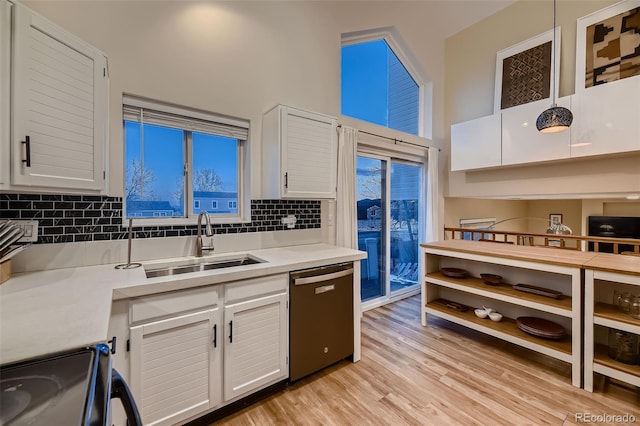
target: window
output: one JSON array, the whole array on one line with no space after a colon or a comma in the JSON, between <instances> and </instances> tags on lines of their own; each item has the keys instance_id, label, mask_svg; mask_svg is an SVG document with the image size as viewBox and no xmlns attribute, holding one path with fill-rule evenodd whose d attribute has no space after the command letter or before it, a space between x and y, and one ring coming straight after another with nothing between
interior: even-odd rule
<instances>
[{"instance_id":1,"label":"window","mask_svg":"<svg viewBox=\"0 0 640 426\"><path fill-rule=\"evenodd\" d=\"M137 217L150 218L153 223L164 220L163 224L174 224L181 219L186 223L193 223L193 218L203 211L209 212L216 223L229 223L249 220L250 214L247 167L245 163L249 125L248 121L165 104L124 95L123 100L123 113L125 145L125 207L126 217ZM233 199L233 206L224 211L217 210L217 199Z\"/></svg>"},{"instance_id":2,"label":"window","mask_svg":"<svg viewBox=\"0 0 640 426\"><path fill-rule=\"evenodd\" d=\"M236 209L237 205L236 201L229 201L228 204L228 208L231 209Z\"/></svg>"},{"instance_id":3,"label":"window","mask_svg":"<svg viewBox=\"0 0 640 426\"><path fill-rule=\"evenodd\" d=\"M423 89L419 79L396 40L399 36L390 31L372 34L363 41L363 37L343 37L341 65L341 110L342 114L393 129L420 136L424 133L421 128L422 105L421 100Z\"/></svg>"}]
</instances>

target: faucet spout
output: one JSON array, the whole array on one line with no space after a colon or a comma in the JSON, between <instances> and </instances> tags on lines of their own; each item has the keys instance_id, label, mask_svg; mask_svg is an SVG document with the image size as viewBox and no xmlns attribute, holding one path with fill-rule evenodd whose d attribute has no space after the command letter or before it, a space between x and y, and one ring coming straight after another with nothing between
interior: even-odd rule
<instances>
[{"instance_id":1,"label":"faucet spout","mask_svg":"<svg viewBox=\"0 0 640 426\"><path fill-rule=\"evenodd\" d=\"M205 236L211 237L214 235L211 224L210 217L206 211L201 211L198 216L197 223L196 251L196 257L202 257L204 251L213 251L214 249L213 245L207 247L203 246L202 233L202 218L205 217Z\"/></svg>"}]
</instances>

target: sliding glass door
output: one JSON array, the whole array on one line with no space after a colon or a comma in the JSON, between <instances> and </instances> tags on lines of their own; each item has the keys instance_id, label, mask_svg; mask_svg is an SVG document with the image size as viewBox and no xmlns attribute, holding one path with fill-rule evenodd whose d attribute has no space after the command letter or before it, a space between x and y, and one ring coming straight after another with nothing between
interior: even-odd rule
<instances>
[{"instance_id":1,"label":"sliding glass door","mask_svg":"<svg viewBox=\"0 0 640 426\"><path fill-rule=\"evenodd\" d=\"M358 248L367 252L367 259L362 262L361 273L361 293L362 301L378 306L398 295L418 288L419 262L418 258L420 233L420 206L422 202L421 184L423 169L423 164L371 154L358 155L356 179L358 238Z\"/></svg>"},{"instance_id":2,"label":"sliding glass door","mask_svg":"<svg viewBox=\"0 0 640 426\"><path fill-rule=\"evenodd\" d=\"M378 298L386 295L386 249L387 234L386 203L382 200L386 199L386 170L387 162L381 159L368 157L358 156L356 178L358 238L358 249L367 252L367 258L361 265L361 297L363 301Z\"/></svg>"},{"instance_id":3,"label":"sliding glass door","mask_svg":"<svg viewBox=\"0 0 640 426\"><path fill-rule=\"evenodd\" d=\"M390 193L390 287L391 292L401 291L418 284L418 270L419 260L418 256L419 240L418 232L420 224L419 220L421 165L405 164L392 161L391 166Z\"/></svg>"}]
</instances>

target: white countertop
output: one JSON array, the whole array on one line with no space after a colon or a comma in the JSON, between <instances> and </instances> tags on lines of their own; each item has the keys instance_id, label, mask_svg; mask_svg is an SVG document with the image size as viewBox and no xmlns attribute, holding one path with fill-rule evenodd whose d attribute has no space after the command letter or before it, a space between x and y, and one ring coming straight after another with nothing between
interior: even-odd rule
<instances>
[{"instance_id":1,"label":"white countertop","mask_svg":"<svg viewBox=\"0 0 640 426\"><path fill-rule=\"evenodd\" d=\"M241 252L263 259L264 263L155 278L146 278L144 268L128 269L116 269L114 264L23 273L15 275L8 281L0 285L0 365L106 341L112 301L163 292L234 281L342 262L359 260L367 257L365 252L323 244L310 244ZM191 256L144 263L161 265L177 261L184 261L197 258ZM204 257L213 259L232 256L239 253L226 253Z\"/></svg>"}]
</instances>

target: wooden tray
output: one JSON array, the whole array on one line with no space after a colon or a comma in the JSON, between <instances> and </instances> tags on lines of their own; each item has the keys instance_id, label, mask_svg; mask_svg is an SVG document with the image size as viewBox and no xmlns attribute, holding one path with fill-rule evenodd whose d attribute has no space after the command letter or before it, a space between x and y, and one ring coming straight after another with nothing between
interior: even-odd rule
<instances>
[{"instance_id":1,"label":"wooden tray","mask_svg":"<svg viewBox=\"0 0 640 426\"><path fill-rule=\"evenodd\" d=\"M567 334L563 326L554 322L542 318L534 317L518 317L516 321L518 328L526 333L539 337L553 339L561 339Z\"/></svg>"},{"instance_id":2,"label":"wooden tray","mask_svg":"<svg viewBox=\"0 0 640 426\"><path fill-rule=\"evenodd\" d=\"M540 295L557 299L560 299L563 295L563 293L559 291L548 289L541 287L525 284L520 283L511 286L516 290Z\"/></svg>"},{"instance_id":3,"label":"wooden tray","mask_svg":"<svg viewBox=\"0 0 640 426\"><path fill-rule=\"evenodd\" d=\"M443 275L453 278L465 278L468 276L468 272L465 270L457 268L453 268L445 267L440 269Z\"/></svg>"},{"instance_id":4,"label":"wooden tray","mask_svg":"<svg viewBox=\"0 0 640 426\"><path fill-rule=\"evenodd\" d=\"M451 301L447 299L440 298L435 300L432 303L438 304L454 310L460 312L465 312L469 310L470 308L466 305L457 302Z\"/></svg>"}]
</instances>

